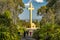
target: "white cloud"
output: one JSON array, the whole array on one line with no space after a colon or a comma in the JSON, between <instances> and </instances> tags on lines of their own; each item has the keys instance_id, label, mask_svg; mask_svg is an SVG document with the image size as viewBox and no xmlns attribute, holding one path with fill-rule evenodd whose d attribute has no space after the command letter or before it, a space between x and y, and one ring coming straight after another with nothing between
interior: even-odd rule
<instances>
[{"instance_id":1,"label":"white cloud","mask_svg":"<svg viewBox=\"0 0 60 40\"><path fill-rule=\"evenodd\" d=\"M43 3L45 1L43 0L34 0L39 3Z\"/></svg>"},{"instance_id":2,"label":"white cloud","mask_svg":"<svg viewBox=\"0 0 60 40\"><path fill-rule=\"evenodd\" d=\"M26 6L30 6L29 5L32 0L28 0L30 1L24 5Z\"/></svg>"},{"instance_id":3,"label":"white cloud","mask_svg":"<svg viewBox=\"0 0 60 40\"><path fill-rule=\"evenodd\" d=\"M25 6L29 6L29 3L26 3Z\"/></svg>"}]
</instances>

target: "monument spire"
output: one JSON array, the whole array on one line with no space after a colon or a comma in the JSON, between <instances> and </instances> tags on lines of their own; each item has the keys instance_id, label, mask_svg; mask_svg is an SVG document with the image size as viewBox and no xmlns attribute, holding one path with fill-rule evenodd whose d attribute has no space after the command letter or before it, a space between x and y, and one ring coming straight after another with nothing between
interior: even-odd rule
<instances>
[{"instance_id":1,"label":"monument spire","mask_svg":"<svg viewBox=\"0 0 60 40\"><path fill-rule=\"evenodd\" d=\"M32 12L34 9L32 3L30 3L30 5L28 9L30 12L30 26L32 29Z\"/></svg>"}]
</instances>

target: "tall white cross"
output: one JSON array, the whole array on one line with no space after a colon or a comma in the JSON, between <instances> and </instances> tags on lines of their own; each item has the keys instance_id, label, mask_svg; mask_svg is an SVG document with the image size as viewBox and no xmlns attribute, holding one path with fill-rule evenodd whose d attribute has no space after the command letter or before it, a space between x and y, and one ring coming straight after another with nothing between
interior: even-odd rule
<instances>
[{"instance_id":1,"label":"tall white cross","mask_svg":"<svg viewBox=\"0 0 60 40\"><path fill-rule=\"evenodd\" d=\"M34 9L32 3L30 3L30 5L28 9L30 12L30 25L32 29L32 12Z\"/></svg>"}]
</instances>

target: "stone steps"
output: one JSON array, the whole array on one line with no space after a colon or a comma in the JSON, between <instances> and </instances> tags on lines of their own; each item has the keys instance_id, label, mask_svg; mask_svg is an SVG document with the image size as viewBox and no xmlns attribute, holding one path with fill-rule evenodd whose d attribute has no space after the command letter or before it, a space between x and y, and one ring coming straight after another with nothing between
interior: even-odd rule
<instances>
[{"instance_id":1,"label":"stone steps","mask_svg":"<svg viewBox=\"0 0 60 40\"><path fill-rule=\"evenodd\" d=\"M36 40L31 37L26 37L24 38L24 37L20 39L22 40Z\"/></svg>"}]
</instances>

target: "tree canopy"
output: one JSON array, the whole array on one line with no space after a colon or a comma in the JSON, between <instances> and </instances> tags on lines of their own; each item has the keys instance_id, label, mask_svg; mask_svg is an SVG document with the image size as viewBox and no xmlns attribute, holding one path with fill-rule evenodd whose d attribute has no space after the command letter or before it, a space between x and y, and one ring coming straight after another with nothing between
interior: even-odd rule
<instances>
[{"instance_id":1,"label":"tree canopy","mask_svg":"<svg viewBox=\"0 0 60 40\"><path fill-rule=\"evenodd\" d=\"M21 37L20 34L17 33L20 32L22 33L23 32L23 27L20 26L18 23L19 20L18 15L23 12L23 8L24 8L24 3L22 2L22 0L0 0L0 40L20 40ZM16 22L16 24L14 24ZM20 28L18 29L18 27ZM19 9L18 6L19 6ZM22 10L22 11L21 10ZM19 12L19 13L18 13ZM19 25L19 26L18 25ZM22 31L22 32L21 31Z\"/></svg>"}]
</instances>

